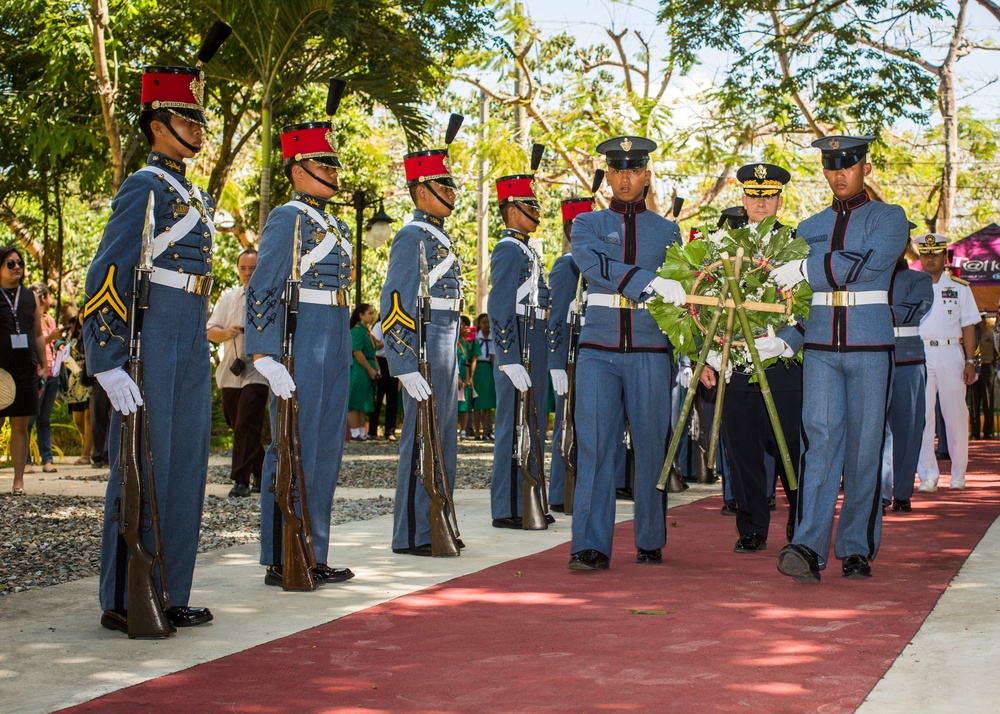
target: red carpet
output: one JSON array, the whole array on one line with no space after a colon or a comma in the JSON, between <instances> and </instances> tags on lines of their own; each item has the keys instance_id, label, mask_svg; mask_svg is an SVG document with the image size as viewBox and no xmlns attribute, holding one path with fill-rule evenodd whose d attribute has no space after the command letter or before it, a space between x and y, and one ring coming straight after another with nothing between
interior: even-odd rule
<instances>
[{"instance_id":1,"label":"red carpet","mask_svg":"<svg viewBox=\"0 0 1000 714\"><path fill-rule=\"evenodd\" d=\"M568 545L504 564L358 613L305 632L103 697L68 711L247 712L507 712L512 711L853 712L913 636L971 550L1000 513L997 446L973 442L974 466L967 491L915 496L912 515L887 515L874 579L863 581L842 579L837 560L824 574L821 586L798 585L775 571L775 556L783 543L784 510L776 511L769 550L757 556L731 553L736 536L732 518L719 516L720 497L672 509L664 566L633 565L630 522L618 525L611 571L578 574L567 570Z\"/></svg>"}]
</instances>

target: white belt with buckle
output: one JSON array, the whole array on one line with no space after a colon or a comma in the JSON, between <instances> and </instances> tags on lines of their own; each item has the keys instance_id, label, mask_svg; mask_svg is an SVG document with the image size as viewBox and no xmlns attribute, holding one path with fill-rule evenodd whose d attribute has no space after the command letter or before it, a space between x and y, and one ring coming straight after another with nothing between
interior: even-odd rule
<instances>
[{"instance_id":1,"label":"white belt with buckle","mask_svg":"<svg viewBox=\"0 0 1000 714\"><path fill-rule=\"evenodd\" d=\"M588 306L594 305L604 307L639 310L646 310L648 305L644 302L638 302L631 300L624 296L619 294L594 294L592 293L587 295L586 301Z\"/></svg>"},{"instance_id":2,"label":"white belt with buckle","mask_svg":"<svg viewBox=\"0 0 1000 714\"><path fill-rule=\"evenodd\" d=\"M350 302L350 291L346 289L333 290L324 290L305 288L301 288L299 292L299 298L300 302L325 306L344 307L348 306Z\"/></svg>"},{"instance_id":3,"label":"white belt with buckle","mask_svg":"<svg viewBox=\"0 0 1000 714\"><path fill-rule=\"evenodd\" d=\"M937 346L958 345L962 342L960 339L954 338L956 339L940 339L924 340L927 345L935 347Z\"/></svg>"},{"instance_id":4,"label":"white belt with buckle","mask_svg":"<svg viewBox=\"0 0 1000 714\"><path fill-rule=\"evenodd\" d=\"M204 296L210 293L212 285L212 276L181 273L161 268L153 267L149 280L153 283L181 290L188 293Z\"/></svg>"},{"instance_id":5,"label":"white belt with buckle","mask_svg":"<svg viewBox=\"0 0 1000 714\"><path fill-rule=\"evenodd\" d=\"M834 291L832 292L817 292L812 295L812 306L843 307L877 304L888 304L888 291Z\"/></svg>"},{"instance_id":6,"label":"white belt with buckle","mask_svg":"<svg viewBox=\"0 0 1000 714\"><path fill-rule=\"evenodd\" d=\"M549 310L540 308L535 308L534 311L535 318L539 320L548 320ZM529 308L527 305L519 304L516 307L516 314L520 316L528 316L529 312Z\"/></svg>"},{"instance_id":7,"label":"white belt with buckle","mask_svg":"<svg viewBox=\"0 0 1000 714\"><path fill-rule=\"evenodd\" d=\"M455 312L462 312L464 305L464 300L461 298L438 298L430 297L430 306L431 310L435 310Z\"/></svg>"},{"instance_id":8,"label":"white belt with buckle","mask_svg":"<svg viewBox=\"0 0 1000 714\"><path fill-rule=\"evenodd\" d=\"M898 327L894 328L895 337L919 337L919 328L916 326L906 326L904 327Z\"/></svg>"}]
</instances>

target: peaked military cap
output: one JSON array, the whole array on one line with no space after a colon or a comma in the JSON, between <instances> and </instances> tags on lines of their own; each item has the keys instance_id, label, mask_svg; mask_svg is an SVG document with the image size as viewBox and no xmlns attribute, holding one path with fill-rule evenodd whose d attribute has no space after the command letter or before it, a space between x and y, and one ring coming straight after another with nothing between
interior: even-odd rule
<instances>
[{"instance_id":1,"label":"peaked military cap","mask_svg":"<svg viewBox=\"0 0 1000 714\"><path fill-rule=\"evenodd\" d=\"M790 181L790 173L785 169L777 165L762 163L756 163L741 167L736 173L736 177L743 187L744 195L752 197L767 197L780 195L785 184Z\"/></svg>"},{"instance_id":2,"label":"peaked military cap","mask_svg":"<svg viewBox=\"0 0 1000 714\"><path fill-rule=\"evenodd\" d=\"M948 245L948 241L946 236L934 233L927 233L916 238L915 242L919 253L923 255L944 253L947 249Z\"/></svg>"},{"instance_id":3,"label":"peaked military cap","mask_svg":"<svg viewBox=\"0 0 1000 714\"><path fill-rule=\"evenodd\" d=\"M630 136L619 136L605 141L599 144L596 149L598 153L606 156L606 163L609 168L618 169L641 168L646 166L649 160L649 154L657 148L656 143L646 138Z\"/></svg>"},{"instance_id":4,"label":"peaked military cap","mask_svg":"<svg viewBox=\"0 0 1000 714\"><path fill-rule=\"evenodd\" d=\"M746 210L742 205L728 207L722 211L720 215L717 227L721 229L726 227L734 229L748 225L749 221Z\"/></svg>"},{"instance_id":5,"label":"peaked military cap","mask_svg":"<svg viewBox=\"0 0 1000 714\"><path fill-rule=\"evenodd\" d=\"M510 202L522 203L540 209L541 205L534 193L532 184L534 179L534 175L510 175L496 179L497 198L500 205Z\"/></svg>"},{"instance_id":6,"label":"peaked military cap","mask_svg":"<svg viewBox=\"0 0 1000 714\"><path fill-rule=\"evenodd\" d=\"M849 168L865 158L867 151L868 144L876 139L872 136L854 137L836 135L822 138L811 142L813 147L821 149L822 153L822 164L825 169L834 170Z\"/></svg>"},{"instance_id":7,"label":"peaked military cap","mask_svg":"<svg viewBox=\"0 0 1000 714\"><path fill-rule=\"evenodd\" d=\"M407 153L404 157L404 171L408 188L427 182L434 182L457 190L457 186L448 164L449 152L448 148L456 136L464 120L464 116L452 113L450 119L445 138L445 148L414 151Z\"/></svg>"},{"instance_id":8,"label":"peaked military cap","mask_svg":"<svg viewBox=\"0 0 1000 714\"><path fill-rule=\"evenodd\" d=\"M310 160L338 168L343 168L338 156L336 139L331 120L300 123L284 127L280 137L285 165L305 160ZM329 81L326 111L329 120L335 115L346 87L344 80L334 78Z\"/></svg>"}]
</instances>

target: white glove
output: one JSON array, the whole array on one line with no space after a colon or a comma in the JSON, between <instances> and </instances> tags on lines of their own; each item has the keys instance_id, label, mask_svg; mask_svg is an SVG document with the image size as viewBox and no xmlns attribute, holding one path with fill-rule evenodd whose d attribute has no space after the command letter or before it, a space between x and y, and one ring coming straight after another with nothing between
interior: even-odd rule
<instances>
[{"instance_id":1,"label":"white glove","mask_svg":"<svg viewBox=\"0 0 1000 714\"><path fill-rule=\"evenodd\" d=\"M689 389L692 381L693 371L690 366L680 367L676 380L677 384L684 389Z\"/></svg>"},{"instance_id":2,"label":"white glove","mask_svg":"<svg viewBox=\"0 0 1000 714\"><path fill-rule=\"evenodd\" d=\"M717 373L721 373L721 360L722 356L720 352L711 351L708 356L706 361L707 365L711 367ZM730 382L733 371L733 362L731 358L727 364L725 376L725 381L727 384Z\"/></svg>"},{"instance_id":3,"label":"white glove","mask_svg":"<svg viewBox=\"0 0 1000 714\"><path fill-rule=\"evenodd\" d=\"M432 392L430 385L422 375L418 372L411 372L403 374L398 377L404 388L411 397L417 401L422 401L430 397Z\"/></svg>"},{"instance_id":4,"label":"white glove","mask_svg":"<svg viewBox=\"0 0 1000 714\"><path fill-rule=\"evenodd\" d=\"M527 391L531 386L531 381L530 376L524 366L518 363L514 363L501 366L501 371L509 378L517 390L521 392Z\"/></svg>"},{"instance_id":5,"label":"white glove","mask_svg":"<svg viewBox=\"0 0 1000 714\"><path fill-rule=\"evenodd\" d=\"M269 356L254 359L254 367L260 374L266 378L273 393L281 399L289 399L296 386L291 376L283 365Z\"/></svg>"},{"instance_id":6,"label":"white glove","mask_svg":"<svg viewBox=\"0 0 1000 714\"><path fill-rule=\"evenodd\" d=\"M771 277L778 286L786 290L791 288L804 280L808 280L807 269L805 260L796 260L779 267L772 271Z\"/></svg>"},{"instance_id":7,"label":"white glove","mask_svg":"<svg viewBox=\"0 0 1000 714\"><path fill-rule=\"evenodd\" d=\"M127 416L137 411L137 407L143 404L141 392L138 386L126 372L120 367L95 374L95 377L107 394L113 409Z\"/></svg>"},{"instance_id":8,"label":"white glove","mask_svg":"<svg viewBox=\"0 0 1000 714\"><path fill-rule=\"evenodd\" d=\"M656 293L662 297L664 301L679 306L686 303L686 292L679 282L675 280L656 277L651 282L649 286Z\"/></svg>"},{"instance_id":9,"label":"white glove","mask_svg":"<svg viewBox=\"0 0 1000 714\"><path fill-rule=\"evenodd\" d=\"M781 356L790 351L789 346L782 339L775 337L760 337L753 340L761 361Z\"/></svg>"},{"instance_id":10,"label":"white glove","mask_svg":"<svg viewBox=\"0 0 1000 714\"><path fill-rule=\"evenodd\" d=\"M559 396L565 395L568 391L569 385L567 372L563 369L550 369L550 375L554 392Z\"/></svg>"}]
</instances>

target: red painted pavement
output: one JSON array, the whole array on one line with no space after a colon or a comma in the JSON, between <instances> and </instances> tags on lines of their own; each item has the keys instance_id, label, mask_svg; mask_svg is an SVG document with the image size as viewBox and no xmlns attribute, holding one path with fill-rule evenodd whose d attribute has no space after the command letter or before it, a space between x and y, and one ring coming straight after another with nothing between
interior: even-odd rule
<instances>
[{"instance_id":1,"label":"red painted pavement","mask_svg":"<svg viewBox=\"0 0 1000 714\"><path fill-rule=\"evenodd\" d=\"M718 515L721 498L711 498L670 511L665 562L661 567L632 564L631 522L618 525L611 571L581 574L567 571L568 545L513 561L424 590L259 647L113 693L67 711L134 711L275 713L280 712L507 712L511 711L850 712L857 707L910 640L966 558L1000 512L997 445L973 441L968 490L915 496L913 514L886 516L881 549L870 580L843 580L837 560L818 586L796 584L775 570L775 556L783 544L784 512L776 511L768 550L758 555L735 555L731 549L736 538L733 519Z\"/></svg>"}]
</instances>

